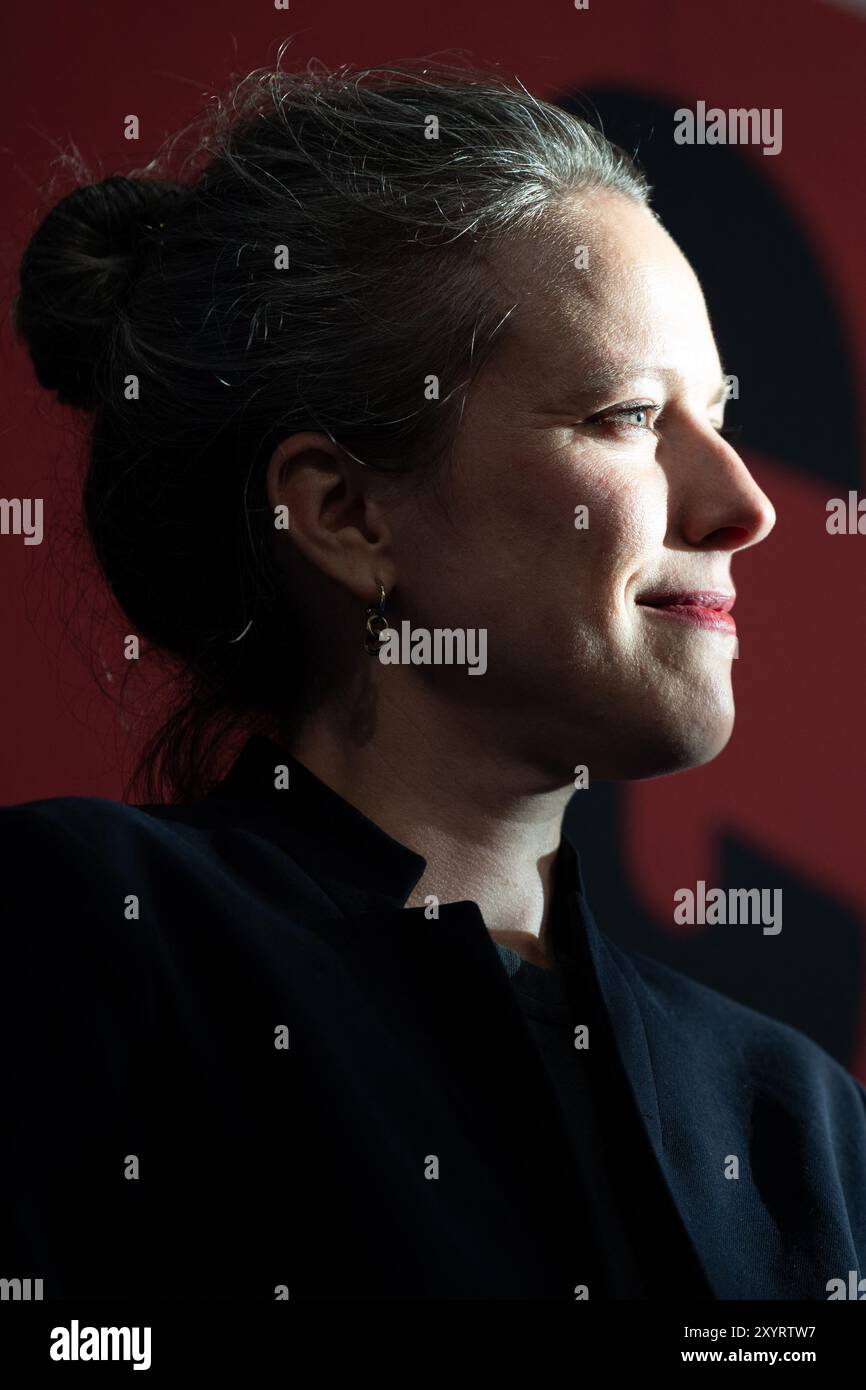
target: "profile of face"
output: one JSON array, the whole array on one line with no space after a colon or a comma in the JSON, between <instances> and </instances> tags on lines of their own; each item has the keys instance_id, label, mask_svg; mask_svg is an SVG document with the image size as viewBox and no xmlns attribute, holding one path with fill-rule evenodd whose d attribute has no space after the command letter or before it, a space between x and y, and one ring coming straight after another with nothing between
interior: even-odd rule
<instances>
[{"instance_id":1,"label":"profile of face","mask_svg":"<svg viewBox=\"0 0 866 1390\"><path fill-rule=\"evenodd\" d=\"M483 676L444 666L380 666L374 677L389 702L433 727L454 728L477 749L533 770L539 785L566 785L576 764L587 765L591 779L649 777L702 764L718 754L730 737L734 716L732 669L737 639L722 596L733 597L732 556L766 537L775 522L773 508L721 431L725 401L722 367L698 281L683 255L649 210L619 193L575 194L490 261L505 304L514 304L500 344L468 395L447 472L435 485L401 492L398 482L373 491L368 533L376 538L365 566L395 592L386 612L392 624L407 618L413 627L486 629L487 667ZM320 560L301 505L300 546L319 564ZM350 584L365 572L363 550L352 555ZM326 561L339 579L339 563Z\"/></svg>"}]
</instances>

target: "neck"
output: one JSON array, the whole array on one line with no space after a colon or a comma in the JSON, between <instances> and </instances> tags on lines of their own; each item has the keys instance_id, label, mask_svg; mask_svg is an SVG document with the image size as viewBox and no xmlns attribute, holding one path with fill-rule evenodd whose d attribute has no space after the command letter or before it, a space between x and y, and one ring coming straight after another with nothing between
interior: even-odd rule
<instances>
[{"instance_id":1,"label":"neck","mask_svg":"<svg viewBox=\"0 0 866 1390\"><path fill-rule=\"evenodd\" d=\"M421 906L431 894L442 904L466 900L477 903L492 937L538 965L551 964L549 919L562 817L573 787L547 786L540 769L504 754L498 746L489 746L477 728L446 714L428 698L426 709L414 705L410 714L401 703L378 695L374 733L360 742L350 731L356 724L340 706L323 706L286 745L307 768L386 832L426 859L426 868L405 906Z\"/></svg>"}]
</instances>

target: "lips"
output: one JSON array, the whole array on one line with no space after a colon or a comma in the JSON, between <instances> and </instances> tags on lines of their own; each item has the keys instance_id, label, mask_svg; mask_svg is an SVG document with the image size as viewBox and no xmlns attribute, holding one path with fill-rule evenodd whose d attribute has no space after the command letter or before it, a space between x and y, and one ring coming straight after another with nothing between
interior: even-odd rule
<instances>
[{"instance_id":1,"label":"lips","mask_svg":"<svg viewBox=\"0 0 866 1390\"><path fill-rule=\"evenodd\" d=\"M736 633L736 624L730 613L735 601L735 594L719 591L668 591L651 592L641 595L636 601L639 605L664 617L700 627L731 633Z\"/></svg>"}]
</instances>

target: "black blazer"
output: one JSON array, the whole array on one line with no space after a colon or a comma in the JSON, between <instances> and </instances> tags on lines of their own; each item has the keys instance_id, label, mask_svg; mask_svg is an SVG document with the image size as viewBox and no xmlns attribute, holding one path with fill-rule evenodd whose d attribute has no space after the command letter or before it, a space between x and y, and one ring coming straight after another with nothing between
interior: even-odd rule
<instances>
[{"instance_id":1,"label":"black blazer","mask_svg":"<svg viewBox=\"0 0 866 1390\"><path fill-rule=\"evenodd\" d=\"M530 1298L625 1297L611 1213L593 1199L597 1172L564 1120L558 1097L478 907L470 901L443 905L436 920L403 906L426 866L423 858L391 838L267 738L255 736L216 790L196 805L133 807L97 798L63 797L0 809L3 911L0 1017L2 1028L0 1260L5 1278L43 1278L44 1297ZM580 965L595 1087L619 1218L640 1258L648 1298L824 1299L866 1268L866 1090L808 1038L605 938L589 912L575 849L564 834L558 862L574 959ZM279 766L289 768L289 789L274 786Z\"/></svg>"}]
</instances>

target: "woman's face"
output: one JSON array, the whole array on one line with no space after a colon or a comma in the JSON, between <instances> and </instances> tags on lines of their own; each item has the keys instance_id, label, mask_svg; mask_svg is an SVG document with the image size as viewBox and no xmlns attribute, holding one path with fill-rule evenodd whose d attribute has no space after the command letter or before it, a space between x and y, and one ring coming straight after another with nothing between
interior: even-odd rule
<instances>
[{"instance_id":1,"label":"woman's face","mask_svg":"<svg viewBox=\"0 0 866 1390\"><path fill-rule=\"evenodd\" d=\"M420 679L482 743L567 780L574 765L587 764L590 777L644 777L703 763L723 749L733 726L732 666L737 640L725 624L641 602L654 595L734 593L730 567L734 552L764 539L774 524L774 508L721 434L724 403L722 368L698 282L683 256L649 211L621 195L596 193L572 198L537 231L492 261L507 305L516 303L497 353L469 395L449 470L433 496L408 498L391 511L395 588L389 619L408 618L413 627L486 628L488 668L482 676L452 667L403 667L406 678ZM576 507L586 507L586 528L575 527ZM574 265L580 245L587 247L586 269Z\"/></svg>"}]
</instances>

